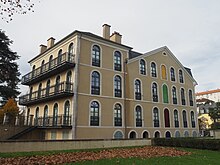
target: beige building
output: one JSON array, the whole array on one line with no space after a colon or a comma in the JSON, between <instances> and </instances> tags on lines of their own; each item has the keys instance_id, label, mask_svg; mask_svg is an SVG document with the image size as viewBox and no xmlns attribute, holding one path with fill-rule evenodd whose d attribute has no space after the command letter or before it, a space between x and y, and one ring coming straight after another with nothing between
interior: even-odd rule
<instances>
[{"instance_id":1,"label":"beige building","mask_svg":"<svg viewBox=\"0 0 220 165\"><path fill-rule=\"evenodd\" d=\"M215 102L220 102L220 89L213 89L215 90L210 90L201 92L197 92L196 95L196 99L203 99L203 98L211 100Z\"/></svg>"},{"instance_id":2,"label":"beige building","mask_svg":"<svg viewBox=\"0 0 220 165\"><path fill-rule=\"evenodd\" d=\"M27 106L28 123L37 126L34 128L41 131L38 138L45 139L101 139L124 138L142 138L165 137L179 137L198 136L198 129L194 87L197 84L192 75L190 69L184 67L167 47L162 47L152 51L143 54L132 51L132 48L121 43L122 36L117 31L110 35L110 26L106 24L103 27L103 33L102 37L88 32L75 31L56 43L54 38L49 38L46 45L40 45L40 54L29 61L32 71L22 78L22 84L30 86L29 94L19 97L20 104Z\"/></svg>"}]
</instances>

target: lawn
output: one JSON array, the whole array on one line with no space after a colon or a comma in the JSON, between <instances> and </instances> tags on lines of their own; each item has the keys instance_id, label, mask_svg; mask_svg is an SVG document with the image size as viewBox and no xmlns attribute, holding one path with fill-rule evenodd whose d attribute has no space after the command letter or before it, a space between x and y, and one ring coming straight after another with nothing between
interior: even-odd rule
<instances>
[{"instance_id":1,"label":"lawn","mask_svg":"<svg viewBox=\"0 0 220 165\"><path fill-rule=\"evenodd\" d=\"M78 150L66 151L44 152L39 152L17 153L0 153L0 164L9 164L17 162L17 164L52 164L61 164L72 165L70 164L79 165L111 165L115 164L122 165L144 165L142 164L163 165L165 164L170 165L197 165L195 164L204 165L220 165L220 152L218 151L203 150L179 148L176 149L167 147L134 147L132 148L103 149L91 150ZM70 162L77 161L80 160L80 162L68 163L63 162ZM117 158L121 156L123 158ZM88 161L85 158L89 158ZM85 161L81 161L85 159Z\"/></svg>"}]
</instances>

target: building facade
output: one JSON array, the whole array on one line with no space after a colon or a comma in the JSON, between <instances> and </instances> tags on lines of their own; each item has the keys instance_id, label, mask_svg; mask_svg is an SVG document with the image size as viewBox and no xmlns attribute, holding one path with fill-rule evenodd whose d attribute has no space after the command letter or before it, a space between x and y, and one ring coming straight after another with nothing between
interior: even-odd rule
<instances>
[{"instance_id":1,"label":"building facade","mask_svg":"<svg viewBox=\"0 0 220 165\"><path fill-rule=\"evenodd\" d=\"M220 102L220 89L216 89L214 90L210 90L201 92L197 92L196 95L196 99L203 99L203 98L211 100L215 102Z\"/></svg>"},{"instance_id":2,"label":"building facade","mask_svg":"<svg viewBox=\"0 0 220 165\"><path fill-rule=\"evenodd\" d=\"M19 104L27 106L28 122L35 125L43 130L42 136L46 139L102 139L127 138L179 137L198 136L198 129L194 87L197 84L193 77L189 68L184 67L167 47L162 47L144 54L132 51L132 48L121 43L122 36L116 31L110 36L110 26L104 23L102 37L88 32L75 31L56 43L54 38L48 39L47 46L43 45L40 46L40 54L29 61L32 71L22 77L22 84L30 86L29 93L19 98Z\"/></svg>"}]
</instances>

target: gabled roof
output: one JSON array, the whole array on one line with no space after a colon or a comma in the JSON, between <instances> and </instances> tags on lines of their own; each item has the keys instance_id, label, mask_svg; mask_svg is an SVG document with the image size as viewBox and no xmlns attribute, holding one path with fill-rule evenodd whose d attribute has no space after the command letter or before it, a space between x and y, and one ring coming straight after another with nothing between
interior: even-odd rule
<instances>
[{"instance_id":1,"label":"gabled roof","mask_svg":"<svg viewBox=\"0 0 220 165\"><path fill-rule=\"evenodd\" d=\"M216 89L214 90L210 90L202 92L198 92L197 91L196 96L202 95L215 93L219 93L220 91L220 89Z\"/></svg>"},{"instance_id":2,"label":"gabled roof","mask_svg":"<svg viewBox=\"0 0 220 165\"><path fill-rule=\"evenodd\" d=\"M135 61L145 57L150 56L163 51L167 51L170 56L177 62L188 75L196 85L198 84L194 78L193 77L191 71L191 69L187 67L184 67L181 63L169 49L167 46L164 46L156 49L143 54L135 52L135 53L132 51L129 52L134 53L134 54L129 55L133 58L129 58L128 63L130 63L135 62Z\"/></svg>"}]
</instances>

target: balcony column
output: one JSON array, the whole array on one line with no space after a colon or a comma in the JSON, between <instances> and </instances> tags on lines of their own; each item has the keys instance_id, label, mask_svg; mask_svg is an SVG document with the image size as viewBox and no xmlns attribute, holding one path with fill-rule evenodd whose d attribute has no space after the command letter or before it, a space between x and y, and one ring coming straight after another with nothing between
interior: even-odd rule
<instances>
[{"instance_id":1,"label":"balcony column","mask_svg":"<svg viewBox=\"0 0 220 165\"><path fill-rule=\"evenodd\" d=\"M18 126L19 124L19 116L17 114L15 121L15 126Z\"/></svg>"},{"instance_id":2,"label":"balcony column","mask_svg":"<svg viewBox=\"0 0 220 165\"><path fill-rule=\"evenodd\" d=\"M9 118L8 113L4 113L3 125L5 125L9 123Z\"/></svg>"}]
</instances>

